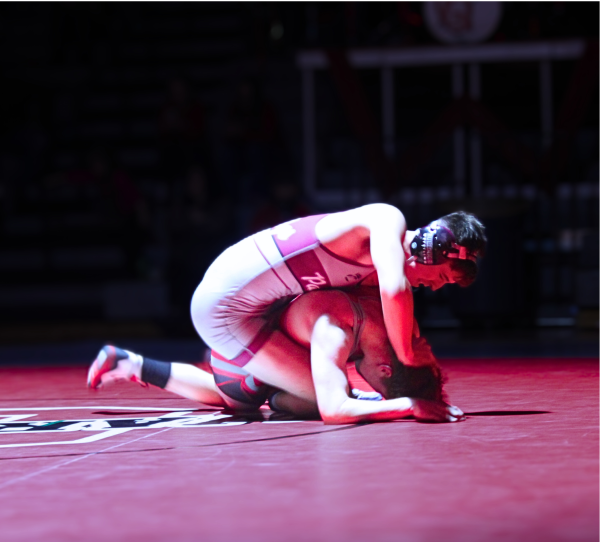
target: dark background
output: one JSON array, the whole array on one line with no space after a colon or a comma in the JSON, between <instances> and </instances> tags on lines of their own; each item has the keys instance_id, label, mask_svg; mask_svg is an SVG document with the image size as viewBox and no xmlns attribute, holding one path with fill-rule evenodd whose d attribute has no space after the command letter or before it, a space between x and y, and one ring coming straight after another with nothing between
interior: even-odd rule
<instances>
[{"instance_id":1,"label":"dark background","mask_svg":"<svg viewBox=\"0 0 600 542\"><path fill-rule=\"evenodd\" d=\"M526 354L531 343L555 353L597 352L598 308L598 2L504 3L501 22L487 43L527 43L582 39L585 46L580 58L551 61L553 133L541 133L539 62L482 64L479 104L491 122L476 125L482 141L482 191L474 194L468 165L463 193L454 191L452 133L437 122L453 102L450 65L394 69L394 155L379 170L371 156L382 156L380 135L356 127L354 112L342 104L359 103L372 113L381 111L381 86L379 69L353 70L345 77L360 90L359 101L353 103L331 69L315 71L317 188L335 195L329 201L306 192L304 183L302 81L296 55L305 49L344 52L350 49L406 50L443 46L432 37L423 20L423 4L414 2L266 3L114 3L0 3L2 85L0 151L0 340L6 353L14 345L72 344L84 341L119 341L124 343L197 340L188 315L189 299L207 266L223 249L251 233L301 215L339 210L374 201L388 201L402 209L412 230L445 213L461 208L476 212L488 228L490 244L477 284L465 291L449 286L438 292L416 291L416 314L426 334L447 356L458 353L453 344L480 344L479 354L499 353L510 340ZM467 142L476 127L464 119ZM380 113L370 116L379 131Z\"/></svg>"}]
</instances>

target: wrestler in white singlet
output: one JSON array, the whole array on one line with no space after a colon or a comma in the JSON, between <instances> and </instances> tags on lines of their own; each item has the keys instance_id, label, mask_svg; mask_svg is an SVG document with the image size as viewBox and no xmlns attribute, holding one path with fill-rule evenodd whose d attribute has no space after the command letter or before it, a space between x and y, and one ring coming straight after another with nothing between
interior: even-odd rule
<instances>
[{"instance_id":1,"label":"wrestler in white singlet","mask_svg":"<svg viewBox=\"0 0 600 542\"><path fill-rule=\"evenodd\" d=\"M335 255L321 244L315 235L315 226L325 215L316 215L291 221L253 235L230 247L212 263L194 294L191 305L191 314L194 325L201 337L214 352L239 367L243 367L264 344L272 331L272 320L289 301L302 293L324 288L341 288L357 285L375 270L374 266L360 264Z\"/></svg>"}]
</instances>

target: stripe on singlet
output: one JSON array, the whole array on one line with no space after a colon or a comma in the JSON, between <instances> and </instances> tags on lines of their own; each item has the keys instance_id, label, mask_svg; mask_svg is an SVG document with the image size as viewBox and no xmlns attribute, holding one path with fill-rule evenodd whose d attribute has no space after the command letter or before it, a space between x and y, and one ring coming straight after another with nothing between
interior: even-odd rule
<instances>
[{"instance_id":1,"label":"stripe on singlet","mask_svg":"<svg viewBox=\"0 0 600 542\"><path fill-rule=\"evenodd\" d=\"M304 292L308 292L322 288L329 288L331 285L330 280L321 262L312 249L284 261L302 288Z\"/></svg>"},{"instance_id":2,"label":"stripe on singlet","mask_svg":"<svg viewBox=\"0 0 600 542\"><path fill-rule=\"evenodd\" d=\"M320 260L314 252L314 248L319 247L320 243L315 234L315 226L325 215L314 215L277 226L271 230L273 239L287 266L305 292L330 287L331 282ZM286 257L298 253L288 258Z\"/></svg>"},{"instance_id":3,"label":"stripe on singlet","mask_svg":"<svg viewBox=\"0 0 600 542\"><path fill-rule=\"evenodd\" d=\"M336 254L331 251L320 242L316 235L315 229L316 225L325 215L314 215L279 225L271 229L272 238L288 268L300 285L303 291L307 292L323 288L331 288L335 282L338 288L344 284L337 284L339 278L345 278L346 282L356 283L363 273L368 270L367 275L374 272L374 266L360 263ZM328 267L329 261L322 261L321 255L352 268L346 269L340 268L332 269ZM327 269L334 274L329 275Z\"/></svg>"},{"instance_id":4,"label":"stripe on singlet","mask_svg":"<svg viewBox=\"0 0 600 542\"><path fill-rule=\"evenodd\" d=\"M274 274L284 286L287 289L291 292L292 290L279 275L273 266L272 262L270 262L263 252L261 248L257 242L255 237L254 242L256 247L259 252L265 261L270 267L271 270Z\"/></svg>"},{"instance_id":5,"label":"stripe on singlet","mask_svg":"<svg viewBox=\"0 0 600 542\"><path fill-rule=\"evenodd\" d=\"M267 341L272 333L272 331L270 323L266 323L254 338L250 344L244 347L244 351L234 358L228 361L240 367L242 367L248 363Z\"/></svg>"}]
</instances>

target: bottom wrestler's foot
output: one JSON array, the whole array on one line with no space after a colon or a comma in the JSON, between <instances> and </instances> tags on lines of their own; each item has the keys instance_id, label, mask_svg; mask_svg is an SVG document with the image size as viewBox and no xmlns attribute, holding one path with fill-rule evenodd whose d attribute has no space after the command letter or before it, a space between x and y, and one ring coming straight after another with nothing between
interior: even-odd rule
<instances>
[{"instance_id":1,"label":"bottom wrestler's foot","mask_svg":"<svg viewBox=\"0 0 600 542\"><path fill-rule=\"evenodd\" d=\"M141 373L142 357L138 355L111 345L106 345L100 351L88 370L88 387L95 389L108 382L119 380L132 380L141 383L140 377Z\"/></svg>"}]
</instances>

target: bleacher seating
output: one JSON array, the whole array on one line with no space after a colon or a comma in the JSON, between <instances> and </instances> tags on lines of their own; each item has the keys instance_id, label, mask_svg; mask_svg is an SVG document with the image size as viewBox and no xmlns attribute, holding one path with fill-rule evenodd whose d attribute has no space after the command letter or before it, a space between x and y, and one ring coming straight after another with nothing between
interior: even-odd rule
<instances>
[{"instance_id":1,"label":"bleacher seating","mask_svg":"<svg viewBox=\"0 0 600 542\"><path fill-rule=\"evenodd\" d=\"M117 159L152 204L165 191L156 186L158 157L158 117L170 78L185 77L209 114L208 125L214 122L214 113L224 107L246 56L243 14L217 3L185 4L158 3L141 9L135 5L117 3L103 6L110 17L108 31L101 35L88 53L78 50L84 37L74 28L63 41L52 31L60 33L62 10L48 7L33 12L16 5L6 6L3 13L3 31L1 61L8 77L27 85L42 81L45 98L51 102L54 116L46 126L51 144L51 159L46 167L45 176L80 166L82 154L94 146L113 148ZM32 186L12 182L3 190L5 204L1 215L0 294L1 320L13 323L82 318L92 321L107 318L145 319L168 315L167 287L162 276L152 287L138 267L143 248L139 239L136 248L131 224L113 211L95 208L93 196L80 187L46 184L40 178L27 180ZM119 291L127 307L117 308L115 298ZM56 17L53 25L47 24L47 17ZM149 311L148 299L156 298Z\"/></svg>"}]
</instances>

